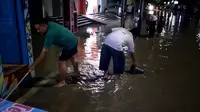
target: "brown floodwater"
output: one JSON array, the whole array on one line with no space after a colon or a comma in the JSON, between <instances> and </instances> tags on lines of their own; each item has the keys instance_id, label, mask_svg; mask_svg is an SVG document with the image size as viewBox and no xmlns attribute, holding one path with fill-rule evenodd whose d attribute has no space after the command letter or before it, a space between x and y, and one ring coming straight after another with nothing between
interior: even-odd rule
<instances>
[{"instance_id":1,"label":"brown floodwater","mask_svg":"<svg viewBox=\"0 0 200 112\"><path fill-rule=\"evenodd\" d=\"M184 16L180 15L174 15L171 13L167 13L164 30L160 37L148 38L139 38L135 40L135 53L137 65L145 70L145 74L141 75L132 75L126 74L122 75L121 81L105 81L101 79L93 81L81 81L76 84L70 84L60 88L55 88L51 87L47 88L42 88L31 98L26 101L25 104L54 112L129 112L200 112L199 103L200 72L199 68L200 62L200 37L198 25L192 20L186 25L184 25ZM82 74L87 78L99 76L103 74L98 68L100 53L103 40L101 29L105 27L99 26L91 26L81 29L85 33L79 35L79 47L78 60L80 64L79 68ZM48 57L38 69L36 73L41 74L45 71L46 74L53 70L57 70L56 57L59 52L59 48L52 48ZM126 70L131 66L130 59L127 55L126 64ZM73 72L71 65L67 72ZM86 36L85 32L89 33Z\"/></svg>"}]
</instances>

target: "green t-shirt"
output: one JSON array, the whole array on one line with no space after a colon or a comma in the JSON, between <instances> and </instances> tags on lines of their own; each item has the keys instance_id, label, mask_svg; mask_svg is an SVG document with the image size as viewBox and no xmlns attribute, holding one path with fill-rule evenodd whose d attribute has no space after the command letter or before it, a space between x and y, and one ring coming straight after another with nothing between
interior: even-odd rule
<instances>
[{"instance_id":1,"label":"green t-shirt","mask_svg":"<svg viewBox=\"0 0 200 112\"><path fill-rule=\"evenodd\" d=\"M63 26L58 24L54 22L48 22L48 30L45 36L44 48L48 49L49 48L54 44L55 45L59 47L70 49L74 48L77 44L77 40L78 41L76 36L73 33Z\"/></svg>"}]
</instances>

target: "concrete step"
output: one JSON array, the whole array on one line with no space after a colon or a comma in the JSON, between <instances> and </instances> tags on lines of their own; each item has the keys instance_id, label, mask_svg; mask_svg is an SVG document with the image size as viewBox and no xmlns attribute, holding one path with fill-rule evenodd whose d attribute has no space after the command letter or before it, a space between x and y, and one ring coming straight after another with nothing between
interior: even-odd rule
<instances>
[{"instance_id":1,"label":"concrete step","mask_svg":"<svg viewBox=\"0 0 200 112\"><path fill-rule=\"evenodd\" d=\"M82 15L92 21L94 21L98 23L105 24L106 24L104 20L97 17L93 15Z\"/></svg>"},{"instance_id":2,"label":"concrete step","mask_svg":"<svg viewBox=\"0 0 200 112\"><path fill-rule=\"evenodd\" d=\"M95 16L96 18L101 19L107 20L108 18L107 17L99 16Z\"/></svg>"},{"instance_id":3,"label":"concrete step","mask_svg":"<svg viewBox=\"0 0 200 112\"><path fill-rule=\"evenodd\" d=\"M87 18L83 17L85 18L79 18L77 19L78 21L87 20Z\"/></svg>"},{"instance_id":4,"label":"concrete step","mask_svg":"<svg viewBox=\"0 0 200 112\"><path fill-rule=\"evenodd\" d=\"M87 25L94 23L90 21L89 22L85 22L77 25L79 26L77 27L81 27Z\"/></svg>"},{"instance_id":5,"label":"concrete step","mask_svg":"<svg viewBox=\"0 0 200 112\"><path fill-rule=\"evenodd\" d=\"M106 17L106 15L102 14L93 14L96 16L102 17Z\"/></svg>"},{"instance_id":6,"label":"concrete step","mask_svg":"<svg viewBox=\"0 0 200 112\"><path fill-rule=\"evenodd\" d=\"M119 20L121 17L117 15L115 15L111 13L109 14L111 15L99 14L93 14L96 16L102 17L110 19L112 19L108 17L111 16L118 18Z\"/></svg>"},{"instance_id":7,"label":"concrete step","mask_svg":"<svg viewBox=\"0 0 200 112\"><path fill-rule=\"evenodd\" d=\"M92 20L88 18L83 15L78 15L77 19L78 21L78 27L80 27L94 23L94 21L92 21Z\"/></svg>"},{"instance_id":8,"label":"concrete step","mask_svg":"<svg viewBox=\"0 0 200 112\"><path fill-rule=\"evenodd\" d=\"M79 16L78 14L77 19L86 18L84 16L80 15Z\"/></svg>"},{"instance_id":9,"label":"concrete step","mask_svg":"<svg viewBox=\"0 0 200 112\"><path fill-rule=\"evenodd\" d=\"M78 15L77 17L77 21L78 27L80 27L94 23L95 20L90 18L88 18L83 15ZM51 17L51 19L55 21L55 22L60 24L63 25L63 17ZM97 15L99 16L95 18L102 20L106 20L108 18L105 18L100 15Z\"/></svg>"},{"instance_id":10,"label":"concrete step","mask_svg":"<svg viewBox=\"0 0 200 112\"><path fill-rule=\"evenodd\" d=\"M84 20L80 20L82 21L78 20L78 24L85 23L86 22L90 22L90 20L86 19Z\"/></svg>"},{"instance_id":11,"label":"concrete step","mask_svg":"<svg viewBox=\"0 0 200 112\"><path fill-rule=\"evenodd\" d=\"M97 19L108 20L108 18L104 17L103 17L98 16L96 17Z\"/></svg>"},{"instance_id":12,"label":"concrete step","mask_svg":"<svg viewBox=\"0 0 200 112\"><path fill-rule=\"evenodd\" d=\"M96 18L105 20L110 19L105 16L107 15L99 14L94 14L94 18L95 16Z\"/></svg>"}]
</instances>

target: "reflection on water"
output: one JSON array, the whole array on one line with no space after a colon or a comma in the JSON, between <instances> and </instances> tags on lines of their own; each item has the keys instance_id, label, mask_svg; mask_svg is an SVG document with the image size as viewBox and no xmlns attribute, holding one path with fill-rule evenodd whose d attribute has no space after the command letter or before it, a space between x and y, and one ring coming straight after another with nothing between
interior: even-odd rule
<instances>
[{"instance_id":1,"label":"reflection on water","mask_svg":"<svg viewBox=\"0 0 200 112\"><path fill-rule=\"evenodd\" d=\"M196 35L198 47L199 51L200 49L200 28L196 29L198 30L197 37Z\"/></svg>"},{"instance_id":2,"label":"reflection on water","mask_svg":"<svg viewBox=\"0 0 200 112\"><path fill-rule=\"evenodd\" d=\"M199 49L200 51L200 31L197 36L197 41Z\"/></svg>"},{"instance_id":3,"label":"reflection on water","mask_svg":"<svg viewBox=\"0 0 200 112\"><path fill-rule=\"evenodd\" d=\"M102 27L96 28L88 27L85 31L91 35L88 38L84 39L80 37L79 48L79 55L78 53L79 60L81 63L79 67L80 73L83 80L79 82L78 81L79 86L78 88L82 90L87 91L91 93L91 97L97 100L98 100L99 94L103 92L104 92L105 87L104 89L106 83L113 82L111 81L106 81L102 79L103 73L103 71L100 71L98 68L100 57L100 55L102 43L103 38L101 34L102 33L101 30ZM109 90L109 94L115 93L121 89L123 85L128 84L126 75L122 78L124 79L113 85L111 90ZM127 88L129 89L133 87L129 85ZM92 80L90 79L95 79L95 81L89 81L87 80ZM97 78L97 77L101 77L102 78ZM125 49L127 49L126 46ZM128 60L130 60L129 58Z\"/></svg>"},{"instance_id":4,"label":"reflection on water","mask_svg":"<svg viewBox=\"0 0 200 112\"><path fill-rule=\"evenodd\" d=\"M167 50L169 46L170 48L172 46L172 42L169 41L161 38L159 41L159 46L160 48L158 49L163 50Z\"/></svg>"},{"instance_id":5,"label":"reflection on water","mask_svg":"<svg viewBox=\"0 0 200 112\"><path fill-rule=\"evenodd\" d=\"M97 33L97 28L88 28L87 30L89 34L90 32L90 37L86 39L85 48L85 52L86 56L84 60L93 65L98 66L99 62L99 54L100 56L99 51L99 49L97 45L97 36L96 31Z\"/></svg>"},{"instance_id":6,"label":"reflection on water","mask_svg":"<svg viewBox=\"0 0 200 112\"><path fill-rule=\"evenodd\" d=\"M81 58L79 57L81 62L82 62L79 68L81 72L82 78L83 79L94 79L99 76L103 76L103 72L98 69L99 62L100 56L100 48L99 44L100 44L103 42L97 38L101 38L97 36L97 28L88 27L85 31L91 35L85 40L80 40L80 44L82 44L83 45L79 45L79 51ZM98 80L91 82L87 82L82 81L78 83L80 86L79 88L85 91L89 91L93 94L95 94L103 91L104 86L104 82L102 79L98 79ZM85 41L84 43L81 41Z\"/></svg>"},{"instance_id":7,"label":"reflection on water","mask_svg":"<svg viewBox=\"0 0 200 112\"><path fill-rule=\"evenodd\" d=\"M170 39L174 38L174 36L178 35L178 34L180 30L180 26L182 21L182 16L184 16L178 13L176 15L172 13L174 12L164 12L163 15L164 13L165 21L165 26L163 32L161 34L162 37L165 37Z\"/></svg>"},{"instance_id":8,"label":"reflection on water","mask_svg":"<svg viewBox=\"0 0 200 112\"><path fill-rule=\"evenodd\" d=\"M172 41L173 39L177 39L180 32L180 26L182 19L182 15L178 14L174 16L172 12L166 12L166 17L164 30L162 34L163 37L155 39L143 40L136 40L136 59L138 60L138 64L142 66L147 69L153 74L156 74L158 71L161 72L166 70L166 65L162 62L167 62L170 58L168 52L171 47L173 47L173 43ZM80 69L81 73L83 79L95 79L95 77L99 76L103 76L103 72L99 70L98 71L98 67L100 56L101 47L103 38L101 35L101 27L95 28L97 27L87 27L86 32L90 34L88 38L84 39L80 36L79 55L79 61L82 62L79 69ZM99 95L100 94L104 92L105 92L105 86L107 82L106 82L100 78L94 81L83 81L79 82L79 89L92 93L91 97L98 99ZM128 86L127 87L127 91L134 87L128 83L130 83L129 76L122 76L122 80L116 84L116 82L112 88L108 93L114 93L118 91L123 88L123 92L124 90L124 85ZM126 61L126 67L130 67L130 65L131 59L127 57ZM149 77L144 75L139 78L146 78ZM146 60L146 59L150 61L141 62L143 61L141 60ZM161 65L158 61L159 59L162 63ZM124 49L128 49L125 46ZM146 50L144 47L147 46ZM128 56L126 51L125 54Z\"/></svg>"}]
</instances>

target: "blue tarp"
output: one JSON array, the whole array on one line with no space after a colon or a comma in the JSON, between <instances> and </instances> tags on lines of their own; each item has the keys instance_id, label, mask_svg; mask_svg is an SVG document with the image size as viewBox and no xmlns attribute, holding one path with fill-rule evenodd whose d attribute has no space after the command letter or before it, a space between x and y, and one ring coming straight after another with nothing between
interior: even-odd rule
<instances>
[{"instance_id":1,"label":"blue tarp","mask_svg":"<svg viewBox=\"0 0 200 112\"><path fill-rule=\"evenodd\" d=\"M15 4L15 0L0 0L0 51L2 58L2 62L5 64L21 64L21 59L20 41L19 34L17 26L18 26L17 22Z\"/></svg>"}]
</instances>

